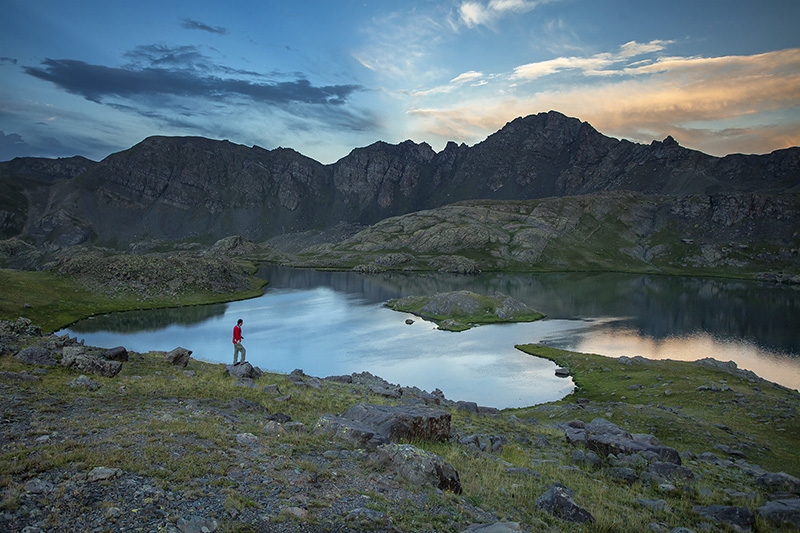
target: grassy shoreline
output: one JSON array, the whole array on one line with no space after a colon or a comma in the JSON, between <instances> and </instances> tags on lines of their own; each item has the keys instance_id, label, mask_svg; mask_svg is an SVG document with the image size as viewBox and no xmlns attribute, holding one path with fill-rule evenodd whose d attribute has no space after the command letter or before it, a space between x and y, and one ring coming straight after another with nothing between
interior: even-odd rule
<instances>
[{"instance_id":1,"label":"grassy shoreline","mask_svg":"<svg viewBox=\"0 0 800 533\"><path fill-rule=\"evenodd\" d=\"M77 278L44 271L25 271L0 269L0 286L4 287L0 301L0 319L15 320L19 317L27 318L42 328L42 332L49 333L66 327L81 319L112 312L203 305L248 299L261 296L268 281L251 276L251 286L249 290L232 293L217 293L209 291L186 292L172 296L163 296L143 299L131 292L109 295L90 290Z\"/></svg>"}]
</instances>

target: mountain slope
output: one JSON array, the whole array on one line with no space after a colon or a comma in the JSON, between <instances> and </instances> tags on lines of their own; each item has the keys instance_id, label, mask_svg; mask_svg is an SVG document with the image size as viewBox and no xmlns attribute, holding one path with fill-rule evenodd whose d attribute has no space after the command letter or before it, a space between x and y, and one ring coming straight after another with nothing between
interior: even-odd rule
<instances>
[{"instance_id":1,"label":"mountain slope","mask_svg":"<svg viewBox=\"0 0 800 533\"><path fill-rule=\"evenodd\" d=\"M713 195L663 196L617 191L576 196L529 200L472 200L386 219L338 243L311 246L296 254L289 254L283 259L289 264L317 267L355 268L363 271L435 269L467 273L483 270L561 271L565 270L708 274L745 277L772 272L800 272L800 235L797 231L797 214L800 210L800 193L781 194L720 193ZM785 219L786 213L794 214L794 219Z\"/></svg>"}]
</instances>

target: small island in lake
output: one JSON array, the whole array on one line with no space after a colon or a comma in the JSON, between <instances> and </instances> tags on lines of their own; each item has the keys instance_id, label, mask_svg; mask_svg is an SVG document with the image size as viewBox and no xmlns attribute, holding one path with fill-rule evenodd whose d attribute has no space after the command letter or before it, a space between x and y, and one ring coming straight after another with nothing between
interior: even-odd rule
<instances>
[{"instance_id":1,"label":"small island in lake","mask_svg":"<svg viewBox=\"0 0 800 533\"><path fill-rule=\"evenodd\" d=\"M497 292L492 296L482 295L469 291L453 291L455 292L439 293L429 296L412 296L389 300L385 305L394 310L413 314L436 323L440 329L451 331L463 331L480 324L520 322L530 322L543 319L546 315L507 295Z\"/></svg>"}]
</instances>

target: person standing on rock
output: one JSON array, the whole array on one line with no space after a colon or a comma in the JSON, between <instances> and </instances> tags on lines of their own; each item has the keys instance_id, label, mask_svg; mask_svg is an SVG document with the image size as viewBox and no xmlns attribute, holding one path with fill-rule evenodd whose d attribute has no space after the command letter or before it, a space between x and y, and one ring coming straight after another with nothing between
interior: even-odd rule
<instances>
[{"instance_id":1,"label":"person standing on rock","mask_svg":"<svg viewBox=\"0 0 800 533\"><path fill-rule=\"evenodd\" d=\"M243 337L241 328L243 324L243 319L238 319L237 323L233 329L233 336L232 341L234 345L234 365L238 364L238 357L241 353L241 363L245 362L246 350L242 344Z\"/></svg>"}]
</instances>

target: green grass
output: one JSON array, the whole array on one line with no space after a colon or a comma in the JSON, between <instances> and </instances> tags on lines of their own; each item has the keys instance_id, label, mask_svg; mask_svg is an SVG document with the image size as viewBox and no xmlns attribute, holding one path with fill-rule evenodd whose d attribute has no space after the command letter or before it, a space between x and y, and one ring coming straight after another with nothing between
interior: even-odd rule
<instances>
[{"instance_id":1,"label":"green grass","mask_svg":"<svg viewBox=\"0 0 800 533\"><path fill-rule=\"evenodd\" d=\"M95 315L119 311L195 305L224 302L258 296L262 293L264 281L254 279L250 290L235 294L226 294L207 292L188 293L173 297L162 297L143 300L135 294L129 293L112 296L88 290L80 281L68 276L63 276L44 271L24 271L5 269L0 269L0 286L4 288L0 292L0 320L15 320L19 317L29 318L45 332L52 332L67 326L75 321Z\"/></svg>"}]
</instances>

